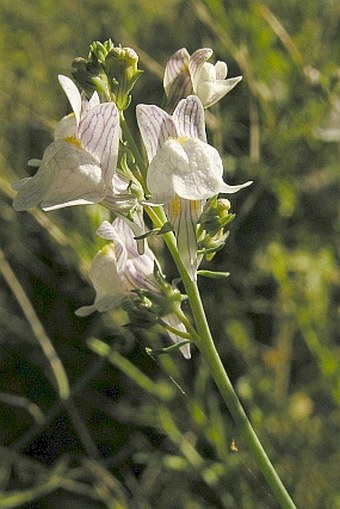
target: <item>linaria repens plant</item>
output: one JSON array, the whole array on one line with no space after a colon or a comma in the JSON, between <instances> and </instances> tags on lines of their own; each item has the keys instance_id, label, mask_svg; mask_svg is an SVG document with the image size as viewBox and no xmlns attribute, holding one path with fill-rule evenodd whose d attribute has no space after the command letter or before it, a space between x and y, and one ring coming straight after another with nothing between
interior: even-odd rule
<instances>
[{"instance_id":1,"label":"linaria repens plant","mask_svg":"<svg viewBox=\"0 0 340 509\"><path fill-rule=\"evenodd\" d=\"M93 42L87 59L77 58L74 62L73 76L81 91L72 80L61 75L59 79L74 112L60 121L55 131L55 139L45 151L42 161L34 160L31 164L40 167L35 175L12 185L18 192L13 204L16 210L25 210L37 204L46 210L75 205L99 203L113 212L115 218L111 224L105 221L96 233L109 242L94 257L89 276L96 293L94 303L77 309L78 316L85 316L93 312L106 312L120 305L126 310L131 322L141 327L163 326L174 345L163 350L170 353L178 349L190 363L190 346L196 345L206 362L224 400L279 504L286 509L295 506L267 456L230 382L213 342L197 285L197 276L217 278L227 274L198 270L204 257L208 262L223 246L227 236L227 226L234 216L230 212L230 203L224 196L237 192L252 182L231 186L224 181L222 158L216 149L207 142L204 111L224 96L240 81L241 77L226 79L227 67L224 62L208 63L213 51L203 47L190 56L186 49L181 49L172 56L166 66L164 78L167 112L155 105L137 105L136 116L144 148L140 149L125 120L124 111L130 106L130 94L141 73L135 51L129 48L116 47L110 40L103 43ZM167 280L147 241L151 235L161 236L177 267L184 294ZM182 302L188 300L191 316L182 310ZM153 226L149 229L145 227L144 216ZM145 150L147 161L142 158Z\"/></svg>"}]
</instances>

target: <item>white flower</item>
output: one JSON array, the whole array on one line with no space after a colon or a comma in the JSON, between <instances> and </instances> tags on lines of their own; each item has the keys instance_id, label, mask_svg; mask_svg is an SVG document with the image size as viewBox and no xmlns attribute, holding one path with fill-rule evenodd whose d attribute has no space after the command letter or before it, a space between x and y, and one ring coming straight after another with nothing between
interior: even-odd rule
<instances>
[{"instance_id":1,"label":"white flower","mask_svg":"<svg viewBox=\"0 0 340 509\"><path fill-rule=\"evenodd\" d=\"M59 81L71 104L74 114L64 117L57 126L55 131L54 140L45 151L37 173L31 178L26 178L12 185L18 192L13 204L15 210L22 211L40 203L44 211L68 206L101 202L109 192L112 185L112 180L117 164L119 136L119 121L117 108L114 103L99 103L99 96L95 93L89 102L82 98L75 84L68 78L64 76L59 76Z\"/></svg>"},{"instance_id":2,"label":"white flower","mask_svg":"<svg viewBox=\"0 0 340 509\"><path fill-rule=\"evenodd\" d=\"M147 176L147 184L153 202L166 204L168 216L174 227L177 234L178 247L185 265L192 277L196 278L197 262L196 225L203 208L205 200L220 193L234 193L244 187L248 186L251 182L235 186L230 186L223 181L223 166L221 158L217 150L206 142L206 138L203 107L201 101L195 96L189 96L178 104L172 116L155 105L137 105L137 120L149 161L149 166Z\"/></svg>"},{"instance_id":3,"label":"white flower","mask_svg":"<svg viewBox=\"0 0 340 509\"><path fill-rule=\"evenodd\" d=\"M123 297L134 288L146 288L154 290L155 285L152 279L154 264L154 258L152 252L147 245L143 255L139 255L136 246L136 242L133 237L133 232L123 219L118 218L111 224L105 220L96 233L101 237L111 241L99 251L95 257L91 266L89 276L96 291L96 297L93 305L82 307L76 312L80 316L85 316L97 310L101 312L107 311L119 305Z\"/></svg>"},{"instance_id":4,"label":"white flower","mask_svg":"<svg viewBox=\"0 0 340 509\"><path fill-rule=\"evenodd\" d=\"M120 305L124 297L134 289L147 289L155 292L159 291L154 275L155 256L146 243L143 255L139 254L133 232L124 219L118 218L111 224L105 220L97 231L98 235L110 242L96 254L91 266L89 276L96 292L96 296L93 304L79 308L75 313L79 316L87 316L95 311L104 312L111 310ZM162 317L163 321L182 332L187 332L184 326L174 313ZM185 345L180 348L185 358L190 358L190 350L189 345ZM171 339L176 343L183 340L175 334L168 332Z\"/></svg>"},{"instance_id":5,"label":"white flower","mask_svg":"<svg viewBox=\"0 0 340 509\"><path fill-rule=\"evenodd\" d=\"M242 76L226 79L228 71L227 64L221 61L217 61L215 65L207 62L214 52L208 48L203 48L194 52L191 56L185 48L182 48L173 55L168 62L165 69L163 84L167 96L175 95L180 98L185 97L193 93L199 97L204 107L208 108L217 102L229 92L241 81Z\"/></svg>"}]
</instances>

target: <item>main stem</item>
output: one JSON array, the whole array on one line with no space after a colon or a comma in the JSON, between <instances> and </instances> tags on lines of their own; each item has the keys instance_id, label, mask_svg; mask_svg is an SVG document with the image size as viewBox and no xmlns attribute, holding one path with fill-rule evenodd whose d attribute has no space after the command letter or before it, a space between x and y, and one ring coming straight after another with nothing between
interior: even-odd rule
<instances>
[{"instance_id":1,"label":"main stem","mask_svg":"<svg viewBox=\"0 0 340 509\"><path fill-rule=\"evenodd\" d=\"M249 420L227 374L215 346L206 318L199 292L196 283L192 281L185 285L187 294L190 302L196 326L199 333L199 339L198 346L206 362L224 400L241 434L246 440L251 451L258 465L277 500L283 509L296 509L295 505L269 459L262 445Z\"/></svg>"},{"instance_id":2,"label":"main stem","mask_svg":"<svg viewBox=\"0 0 340 509\"><path fill-rule=\"evenodd\" d=\"M241 434L246 440L258 466L282 509L297 509L266 453L255 431L252 426L228 376L217 351L212 337L196 282L191 279L183 263L179 254L174 236L171 232L164 235L164 239L180 273L190 304L199 338L197 342L197 345L207 364L211 374ZM159 208L150 212L150 216L156 226L161 227L166 218L162 209Z\"/></svg>"}]
</instances>

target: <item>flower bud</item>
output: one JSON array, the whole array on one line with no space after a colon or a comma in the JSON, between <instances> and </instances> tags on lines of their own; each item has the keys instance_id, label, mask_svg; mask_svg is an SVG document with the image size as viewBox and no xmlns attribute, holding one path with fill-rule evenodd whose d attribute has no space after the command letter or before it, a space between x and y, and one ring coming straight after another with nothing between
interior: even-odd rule
<instances>
[{"instance_id":1,"label":"flower bud","mask_svg":"<svg viewBox=\"0 0 340 509\"><path fill-rule=\"evenodd\" d=\"M230 207L231 206L229 200L225 199L219 199L215 196L208 201L204 208L199 221L200 226L198 234L198 244L200 252L205 255L206 258L209 262L219 250L223 247L228 236L228 232L226 230L226 226L234 219L235 215L229 213Z\"/></svg>"},{"instance_id":2,"label":"flower bud","mask_svg":"<svg viewBox=\"0 0 340 509\"><path fill-rule=\"evenodd\" d=\"M103 43L99 42L93 42L90 46L89 53L87 59L80 57L75 58L72 64L73 70L73 76L80 88L84 90L88 97L92 96L93 92L96 91L101 94L105 101L111 101L111 95L110 85L104 66L107 55L113 46L111 39Z\"/></svg>"},{"instance_id":3,"label":"flower bud","mask_svg":"<svg viewBox=\"0 0 340 509\"><path fill-rule=\"evenodd\" d=\"M142 72L138 67L138 56L135 51L130 48L126 48L119 46L115 47L113 43L110 39L103 43L99 42L95 42L90 45L90 50L87 59L79 57L73 61L73 75L79 86L90 96L95 89L103 97L105 101L114 101L120 111L124 111L129 105L130 101L130 93L136 81Z\"/></svg>"},{"instance_id":4,"label":"flower bud","mask_svg":"<svg viewBox=\"0 0 340 509\"><path fill-rule=\"evenodd\" d=\"M118 46L111 49L106 58L105 63L106 72L111 79L111 89L115 99L118 109L124 111L129 106L131 98L129 94L143 70L138 69L138 62L139 58L136 52L132 48Z\"/></svg>"},{"instance_id":5,"label":"flower bud","mask_svg":"<svg viewBox=\"0 0 340 509\"><path fill-rule=\"evenodd\" d=\"M143 328L150 327L157 322L157 314L155 314L152 303L147 297L135 294L130 293L125 296L122 301L122 307L127 313L132 324L138 325L139 328Z\"/></svg>"},{"instance_id":6,"label":"flower bud","mask_svg":"<svg viewBox=\"0 0 340 509\"><path fill-rule=\"evenodd\" d=\"M236 214L230 214L229 212L231 205L229 200L225 199L219 199L215 196L209 200L205 206L200 218L199 222L202 228L211 236L215 236L219 231L224 229L234 218Z\"/></svg>"}]
</instances>

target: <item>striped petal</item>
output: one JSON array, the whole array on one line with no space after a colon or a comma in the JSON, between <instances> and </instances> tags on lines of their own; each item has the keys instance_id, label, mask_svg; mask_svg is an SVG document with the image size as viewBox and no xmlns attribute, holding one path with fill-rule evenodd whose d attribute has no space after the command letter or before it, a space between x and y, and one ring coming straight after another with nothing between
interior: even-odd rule
<instances>
[{"instance_id":1,"label":"striped petal","mask_svg":"<svg viewBox=\"0 0 340 509\"><path fill-rule=\"evenodd\" d=\"M114 243L117 256L118 271L124 280L122 283L127 292L136 287L154 288L153 277L154 264L155 260L153 253L146 243L143 255L138 252L138 245L134 237L134 233L130 225L131 221L128 221L124 218L116 218L111 225L108 221L104 221L97 231L99 236Z\"/></svg>"},{"instance_id":2,"label":"striped petal","mask_svg":"<svg viewBox=\"0 0 340 509\"><path fill-rule=\"evenodd\" d=\"M191 76L193 87L194 93L196 93L196 87L201 71L202 67L209 59L213 55L213 50L209 48L202 48L195 51L190 57L189 70Z\"/></svg>"},{"instance_id":3,"label":"striped petal","mask_svg":"<svg viewBox=\"0 0 340 509\"><path fill-rule=\"evenodd\" d=\"M106 184L109 185L116 167L118 154L119 134L119 119L117 107L114 103L103 103L87 111L82 115L77 132L77 137L85 148L96 158L102 169L103 173L103 178Z\"/></svg>"},{"instance_id":4,"label":"striped petal","mask_svg":"<svg viewBox=\"0 0 340 509\"><path fill-rule=\"evenodd\" d=\"M112 224L105 220L101 225L96 231L97 235L106 240L110 241L114 244L115 248L116 260L117 273L122 274L125 269L128 257L128 253L125 247L124 238L121 239L116 227Z\"/></svg>"},{"instance_id":5,"label":"striped petal","mask_svg":"<svg viewBox=\"0 0 340 509\"><path fill-rule=\"evenodd\" d=\"M183 262L189 274L193 280L196 280L197 275L196 274L198 265L196 231L196 226L200 215L203 209L204 204L204 200L186 200L177 196L166 205L166 209L167 215L175 230L177 239L177 245Z\"/></svg>"},{"instance_id":6,"label":"striped petal","mask_svg":"<svg viewBox=\"0 0 340 509\"><path fill-rule=\"evenodd\" d=\"M151 162L157 152L169 137L176 137L178 134L175 123L170 115L160 108L154 105L143 105L137 105L136 111L137 121L142 138L147 154L149 162Z\"/></svg>"},{"instance_id":7,"label":"striped petal","mask_svg":"<svg viewBox=\"0 0 340 509\"><path fill-rule=\"evenodd\" d=\"M164 88L166 95L169 95L171 87L178 76L188 71L188 66L190 58L190 55L186 49L187 48L182 48L175 52L172 56L167 63L164 74L163 83Z\"/></svg>"},{"instance_id":8,"label":"striped petal","mask_svg":"<svg viewBox=\"0 0 340 509\"><path fill-rule=\"evenodd\" d=\"M205 142L206 138L204 110L201 102L199 98L193 95L192 95L180 101L173 114L173 118L176 125L181 136L185 136L199 139Z\"/></svg>"}]
</instances>

